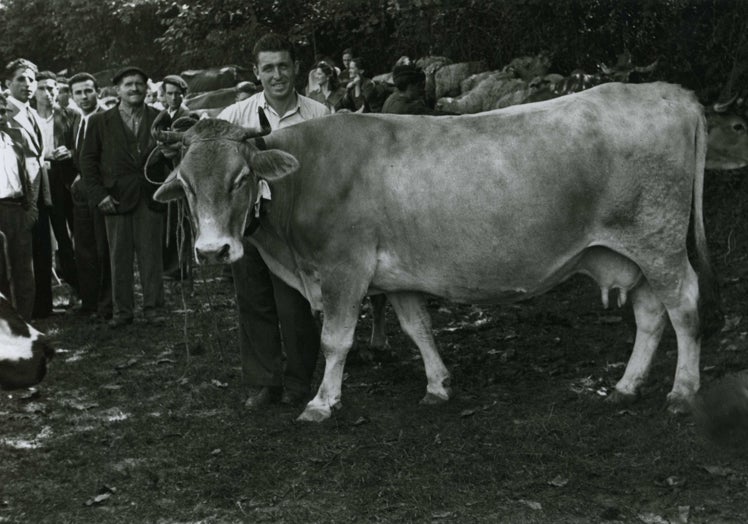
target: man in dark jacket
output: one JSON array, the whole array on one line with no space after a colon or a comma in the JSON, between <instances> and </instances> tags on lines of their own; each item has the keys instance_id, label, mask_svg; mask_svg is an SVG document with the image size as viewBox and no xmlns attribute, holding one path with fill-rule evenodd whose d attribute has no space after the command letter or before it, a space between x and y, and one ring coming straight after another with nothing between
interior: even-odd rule
<instances>
[{"instance_id":1,"label":"man in dark jacket","mask_svg":"<svg viewBox=\"0 0 748 524\"><path fill-rule=\"evenodd\" d=\"M173 202L168 205L163 249L164 277L180 280L189 276L190 272L191 242L191 231L189 221L186 216L180 218L177 204ZM180 118L190 116L190 110L183 102L188 90L188 84L180 75L166 75L161 82L161 89L166 107L159 115L156 125L160 130L171 129L173 123ZM163 163L167 171L166 175L175 167L179 160L177 157L173 159L164 159Z\"/></svg>"},{"instance_id":2,"label":"man in dark jacket","mask_svg":"<svg viewBox=\"0 0 748 524\"><path fill-rule=\"evenodd\" d=\"M152 198L155 186L147 181L143 171L149 155L156 144L150 133L152 124L159 111L144 104L148 76L138 67L125 67L112 78L121 101L115 106L90 118L80 158L80 164L83 180L88 196L104 214L111 261L114 312L109 327L116 328L132 323L134 315L134 255L138 256L138 267L143 290L143 312L146 319L155 319L158 315L155 309L163 304L162 255L161 251L163 216L161 212L154 210Z\"/></svg>"},{"instance_id":3,"label":"man in dark jacket","mask_svg":"<svg viewBox=\"0 0 748 524\"><path fill-rule=\"evenodd\" d=\"M412 64L396 65L392 73L393 82L395 85L396 91L389 96L382 107L382 113L421 115L432 115L437 113L426 105L424 98L425 75L423 71Z\"/></svg>"},{"instance_id":4,"label":"man in dark jacket","mask_svg":"<svg viewBox=\"0 0 748 524\"><path fill-rule=\"evenodd\" d=\"M94 202L89 201L80 176L80 157L90 117L94 114L107 110L98 100L98 85L94 76L88 73L82 72L73 76L70 80L70 86L74 102L80 110L73 123L74 148L73 157L78 175L70 188L74 206L74 240L75 258L78 271L80 306L79 313L91 315L108 320L112 315L112 296L109 251L104 216Z\"/></svg>"}]
</instances>

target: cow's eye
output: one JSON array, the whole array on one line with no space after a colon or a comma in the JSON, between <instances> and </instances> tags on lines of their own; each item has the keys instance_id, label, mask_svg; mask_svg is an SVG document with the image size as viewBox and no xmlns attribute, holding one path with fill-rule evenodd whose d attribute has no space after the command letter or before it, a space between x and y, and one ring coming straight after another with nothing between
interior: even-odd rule
<instances>
[{"instance_id":1,"label":"cow's eye","mask_svg":"<svg viewBox=\"0 0 748 524\"><path fill-rule=\"evenodd\" d=\"M746 127L745 124L741 123L736 123L732 125L734 131L741 133L746 131Z\"/></svg>"}]
</instances>

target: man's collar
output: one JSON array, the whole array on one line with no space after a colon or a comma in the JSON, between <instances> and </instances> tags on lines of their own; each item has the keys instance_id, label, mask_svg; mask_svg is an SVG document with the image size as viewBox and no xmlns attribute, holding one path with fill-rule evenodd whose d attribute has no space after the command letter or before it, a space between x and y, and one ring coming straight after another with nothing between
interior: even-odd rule
<instances>
[{"instance_id":1,"label":"man's collar","mask_svg":"<svg viewBox=\"0 0 748 524\"><path fill-rule=\"evenodd\" d=\"M295 105L288 109L283 115L279 115L275 110L268 102L263 91L259 93L258 105L265 110L269 110L276 114L280 119L287 115L292 114L300 110L300 99L298 94L294 89L293 94L295 97Z\"/></svg>"},{"instance_id":2,"label":"man's collar","mask_svg":"<svg viewBox=\"0 0 748 524\"><path fill-rule=\"evenodd\" d=\"M8 101L13 104L16 108L20 110L24 110L30 107L28 101L24 103L14 97L14 96L11 95L7 97Z\"/></svg>"}]
</instances>

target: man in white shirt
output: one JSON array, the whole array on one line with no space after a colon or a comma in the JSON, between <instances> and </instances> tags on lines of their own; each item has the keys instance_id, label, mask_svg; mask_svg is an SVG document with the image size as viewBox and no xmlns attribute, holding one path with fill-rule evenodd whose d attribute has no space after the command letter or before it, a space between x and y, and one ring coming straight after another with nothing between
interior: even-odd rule
<instances>
[{"instance_id":1,"label":"man in white shirt","mask_svg":"<svg viewBox=\"0 0 748 524\"><path fill-rule=\"evenodd\" d=\"M21 58L9 63L5 68L6 86L9 92L8 103L9 114L8 125L19 132L19 142L23 149L26 170L30 183L30 197L37 207L38 217L33 227L32 236L34 245L33 249L37 263L34 268L35 278L37 283L51 279L51 236L48 217L51 200L47 169L44 157L45 145L38 114L29 104L30 99L36 93L38 68L31 61ZM52 314L51 283L48 292L45 286L45 296L41 297L37 296L34 302L32 318L42 318Z\"/></svg>"},{"instance_id":2,"label":"man in white shirt","mask_svg":"<svg viewBox=\"0 0 748 524\"><path fill-rule=\"evenodd\" d=\"M248 409L256 409L278 401L291 404L301 403L309 399L311 382L319 351L319 330L308 302L301 294L270 273L256 248L245 239L244 244L245 256L232 265L232 269L240 320L240 345L244 385L250 389L245 405ZM299 69L291 43L276 35L268 34L259 39L253 50L255 62L254 71L263 86L263 91L224 109L217 117L248 128L260 129L259 108L263 110L273 130L329 114L328 107L296 93L294 81ZM283 365L281 338L286 352L285 369Z\"/></svg>"},{"instance_id":3,"label":"man in white shirt","mask_svg":"<svg viewBox=\"0 0 748 524\"><path fill-rule=\"evenodd\" d=\"M37 76L37 88L34 97L44 142L44 159L47 164L52 202L49 218L57 245L57 255L63 280L72 287L76 295L79 293L78 279L72 237L74 229L73 208L70 187L76 175L76 171L72 158L72 152L74 145L73 124L78 114L75 110L61 108L57 103L57 97L59 92L56 74L50 71L41 71ZM48 274L37 274L37 298L41 304L47 302L50 309L52 304L51 267L47 268L46 260L51 257L52 245L45 242L38 242L35 251L35 267L43 267ZM46 241L46 234L39 239Z\"/></svg>"},{"instance_id":4,"label":"man in white shirt","mask_svg":"<svg viewBox=\"0 0 748 524\"><path fill-rule=\"evenodd\" d=\"M7 98L0 92L0 230L5 237L4 241L8 259L0 255L0 292L11 298L13 304L21 316L27 321L31 319L33 308L35 290L34 275L32 260L32 242L31 229L35 218L36 208L30 194L31 186L26 170L23 149L19 143L21 139L18 130L7 128L9 112Z\"/></svg>"}]
</instances>

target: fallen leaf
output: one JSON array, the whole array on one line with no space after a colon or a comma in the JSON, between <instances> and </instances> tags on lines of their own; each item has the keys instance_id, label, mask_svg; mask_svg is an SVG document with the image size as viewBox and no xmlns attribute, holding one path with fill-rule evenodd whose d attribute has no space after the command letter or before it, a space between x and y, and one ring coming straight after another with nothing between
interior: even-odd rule
<instances>
[{"instance_id":1,"label":"fallen leaf","mask_svg":"<svg viewBox=\"0 0 748 524\"><path fill-rule=\"evenodd\" d=\"M214 386L220 388L224 388L228 387L228 383L223 383L216 379L211 379L211 381L210 383Z\"/></svg>"},{"instance_id":2,"label":"fallen leaf","mask_svg":"<svg viewBox=\"0 0 748 524\"><path fill-rule=\"evenodd\" d=\"M355 426L358 426L367 423L369 420L365 417L362 416L353 422L354 427Z\"/></svg>"},{"instance_id":3,"label":"fallen leaf","mask_svg":"<svg viewBox=\"0 0 748 524\"><path fill-rule=\"evenodd\" d=\"M475 414L476 410L474 409L465 409L460 413L460 417L466 418L464 417L469 417Z\"/></svg>"},{"instance_id":4,"label":"fallen leaf","mask_svg":"<svg viewBox=\"0 0 748 524\"><path fill-rule=\"evenodd\" d=\"M122 363L115 366L115 370L121 370L129 368L133 366L138 362L138 358L130 358L126 363Z\"/></svg>"},{"instance_id":5,"label":"fallen leaf","mask_svg":"<svg viewBox=\"0 0 748 524\"><path fill-rule=\"evenodd\" d=\"M557 475L557 476L552 479L553 480L548 481L548 484L555 487L562 487L566 486L569 482L569 479L561 476L562 475Z\"/></svg>"},{"instance_id":6,"label":"fallen leaf","mask_svg":"<svg viewBox=\"0 0 748 524\"><path fill-rule=\"evenodd\" d=\"M433 512L432 515L432 519L444 519L453 516L453 512L447 511L443 511L439 512Z\"/></svg>"},{"instance_id":7,"label":"fallen leaf","mask_svg":"<svg viewBox=\"0 0 748 524\"><path fill-rule=\"evenodd\" d=\"M660 486L671 487L675 487L685 485L686 479L682 477L674 476L670 476L662 480L655 481L655 485L656 484Z\"/></svg>"},{"instance_id":8,"label":"fallen leaf","mask_svg":"<svg viewBox=\"0 0 748 524\"><path fill-rule=\"evenodd\" d=\"M646 524L669 524L669 521L658 515L654 513L645 513L641 514L637 514L639 519Z\"/></svg>"},{"instance_id":9,"label":"fallen leaf","mask_svg":"<svg viewBox=\"0 0 748 524\"><path fill-rule=\"evenodd\" d=\"M217 448L211 451L211 455L215 456L221 454L222 452L223 451L219 448Z\"/></svg>"},{"instance_id":10,"label":"fallen leaf","mask_svg":"<svg viewBox=\"0 0 748 524\"><path fill-rule=\"evenodd\" d=\"M702 468L712 475L725 477L731 475L735 474L734 470L730 468L718 466L702 466Z\"/></svg>"},{"instance_id":11,"label":"fallen leaf","mask_svg":"<svg viewBox=\"0 0 748 524\"><path fill-rule=\"evenodd\" d=\"M542 506L541 503L534 501L523 499L519 499L518 502L523 504L527 506L536 511L542 510Z\"/></svg>"}]
</instances>

